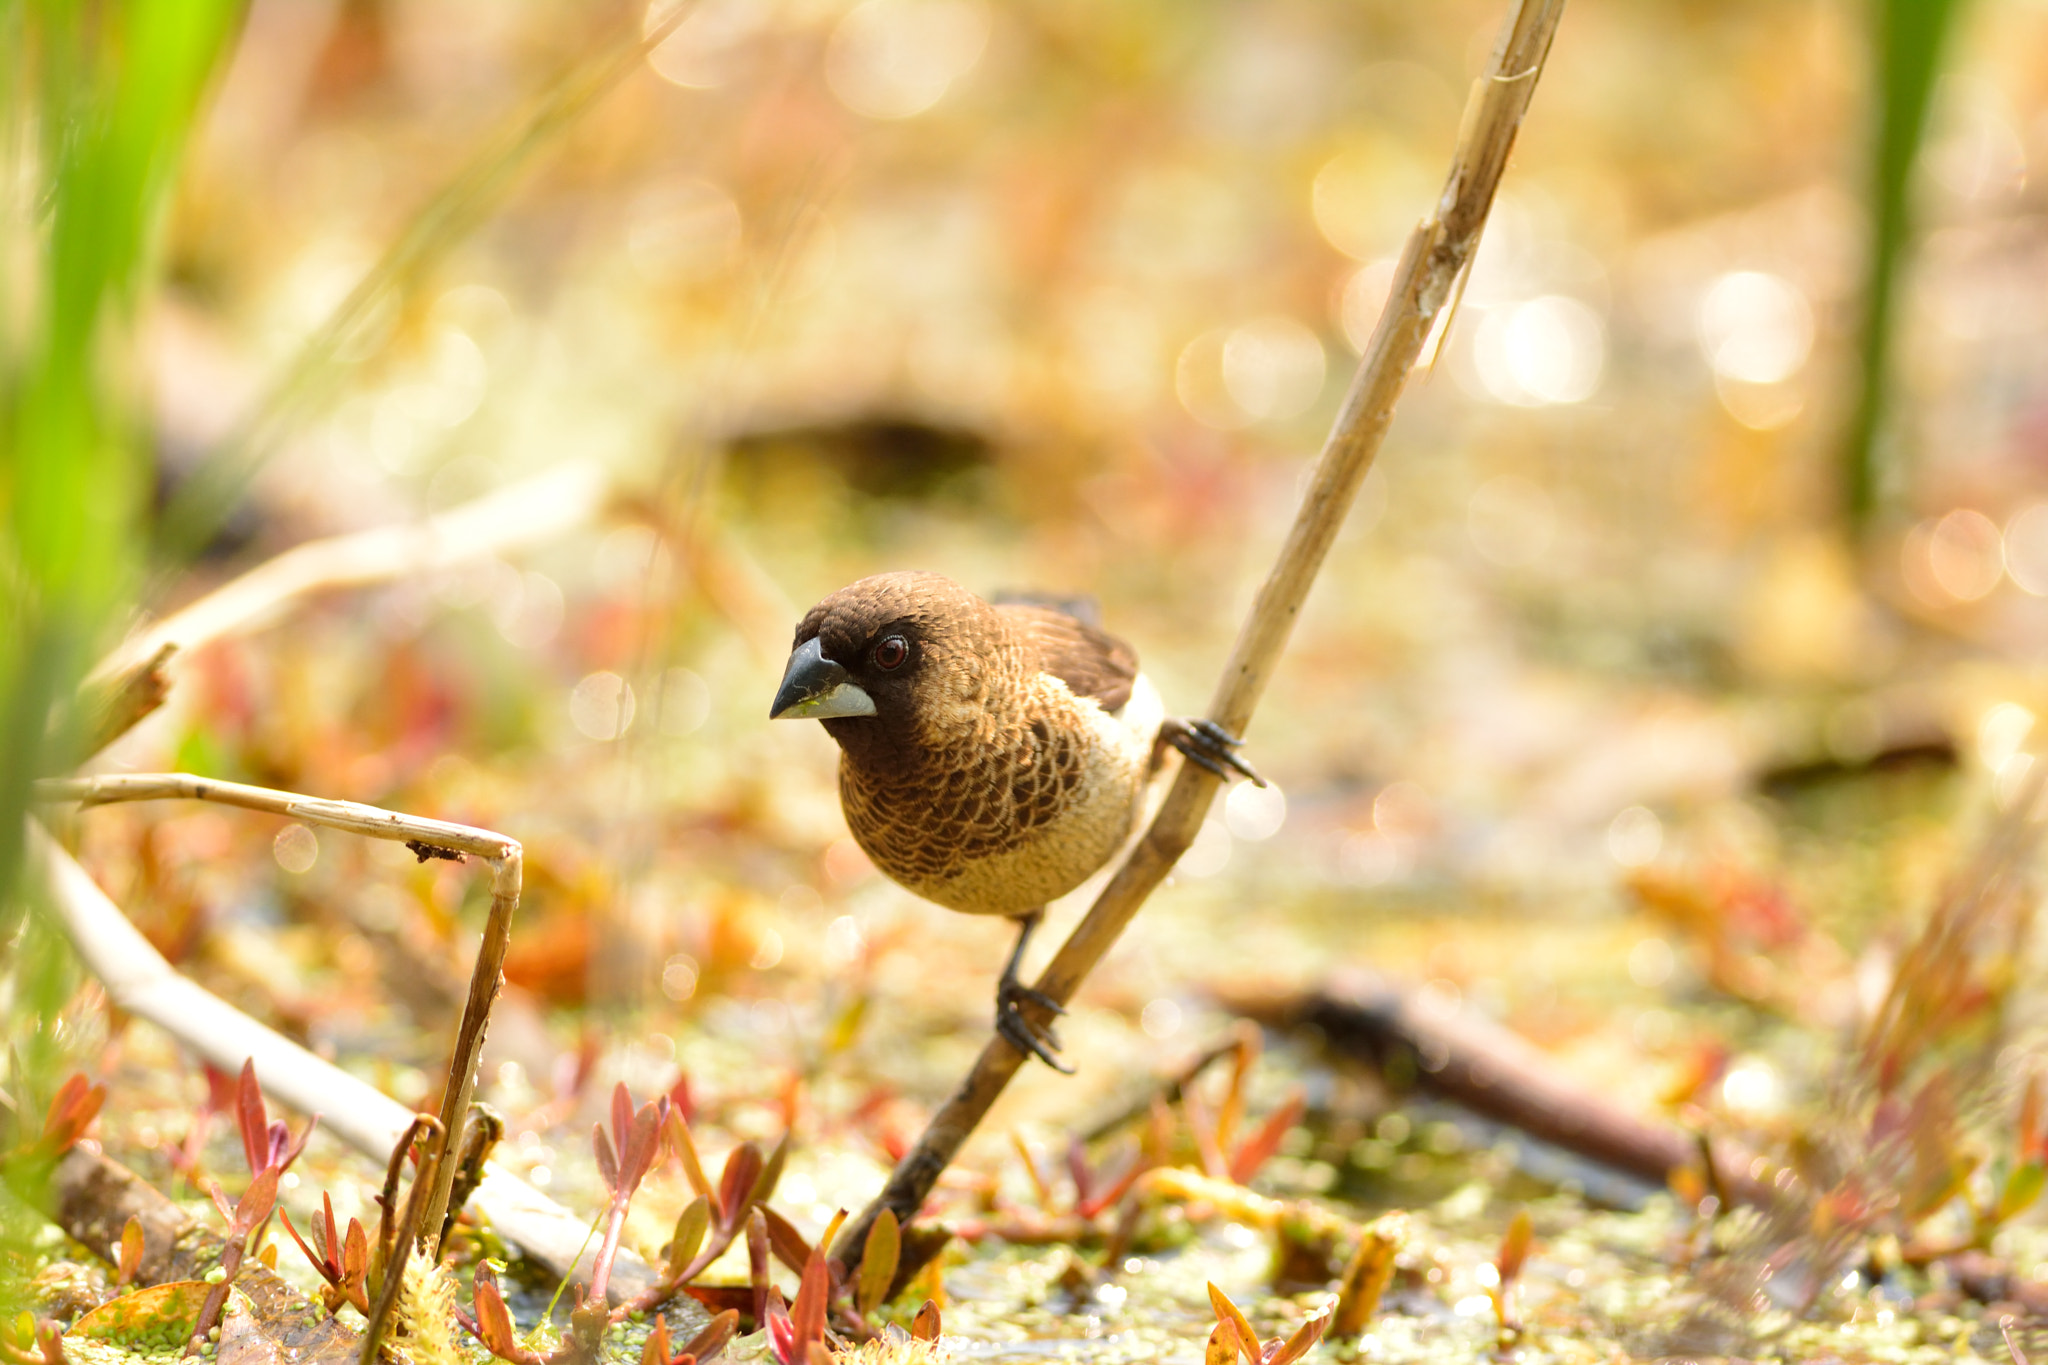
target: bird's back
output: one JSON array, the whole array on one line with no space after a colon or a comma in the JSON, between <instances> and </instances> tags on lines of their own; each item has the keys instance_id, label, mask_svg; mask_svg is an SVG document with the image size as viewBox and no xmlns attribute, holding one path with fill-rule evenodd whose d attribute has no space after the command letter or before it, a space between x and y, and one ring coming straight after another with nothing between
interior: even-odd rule
<instances>
[{"instance_id":1,"label":"bird's back","mask_svg":"<svg viewBox=\"0 0 2048 1365\"><path fill-rule=\"evenodd\" d=\"M1072 611L1042 602L1001 602L995 608L1027 648L1037 656L1038 669L1060 679L1076 697L1094 700L1105 712L1118 713L1129 700L1139 667L1133 648Z\"/></svg>"}]
</instances>

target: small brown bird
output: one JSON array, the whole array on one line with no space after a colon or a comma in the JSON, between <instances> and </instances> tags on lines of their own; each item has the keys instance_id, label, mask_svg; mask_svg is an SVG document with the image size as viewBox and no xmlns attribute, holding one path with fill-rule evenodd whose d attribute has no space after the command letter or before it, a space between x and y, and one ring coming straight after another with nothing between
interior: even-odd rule
<instances>
[{"instance_id":1,"label":"small brown bird","mask_svg":"<svg viewBox=\"0 0 2048 1365\"><path fill-rule=\"evenodd\" d=\"M1077 887L1125 844L1167 745L1225 779L1231 769L1264 784L1233 752L1239 741L1209 722L1168 718L1129 646L1081 618L1082 607L1031 602L991 604L948 578L901 571L863 579L823 599L801 621L770 718L818 718L842 749L839 794L854 839L887 875L913 892L954 910L1016 918L1021 930L997 986L997 1029L1015 1048L1061 1070L1056 1036L1026 1020L1018 1005L1028 999L1060 1014L1058 1004L1020 984L1019 961L1047 903Z\"/></svg>"}]
</instances>

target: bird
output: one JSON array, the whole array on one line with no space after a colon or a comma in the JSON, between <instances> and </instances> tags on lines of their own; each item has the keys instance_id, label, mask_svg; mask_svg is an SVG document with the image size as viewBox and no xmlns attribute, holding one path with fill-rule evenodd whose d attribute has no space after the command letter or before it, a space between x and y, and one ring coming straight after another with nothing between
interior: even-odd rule
<instances>
[{"instance_id":1,"label":"bird","mask_svg":"<svg viewBox=\"0 0 2048 1365\"><path fill-rule=\"evenodd\" d=\"M1228 782L1232 773L1266 784L1236 752L1241 742L1213 722L1169 717L1131 647L1094 624L1092 604L1028 596L991 602L949 578L929 572L889 572L861 579L820 600L798 624L770 719L817 719L840 747L839 795L852 837L880 870L909 891L954 911L1012 918L1020 930L996 986L996 1031L1021 1053L1065 1073L1056 1032L1024 1015L1025 1002L1062 1015L1060 1004L1018 980L1020 961L1048 903L1081 884L1123 848L1141 812L1147 787L1171 748Z\"/></svg>"}]
</instances>

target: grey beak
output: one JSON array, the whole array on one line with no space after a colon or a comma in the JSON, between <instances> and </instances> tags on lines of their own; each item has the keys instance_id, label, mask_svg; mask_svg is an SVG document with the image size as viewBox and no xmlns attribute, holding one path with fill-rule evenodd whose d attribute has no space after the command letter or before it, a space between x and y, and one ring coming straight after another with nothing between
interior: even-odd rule
<instances>
[{"instance_id":1,"label":"grey beak","mask_svg":"<svg viewBox=\"0 0 2048 1365\"><path fill-rule=\"evenodd\" d=\"M819 639L813 638L793 652L771 708L770 719L874 716L877 710L870 695L853 682L845 667L824 657Z\"/></svg>"}]
</instances>

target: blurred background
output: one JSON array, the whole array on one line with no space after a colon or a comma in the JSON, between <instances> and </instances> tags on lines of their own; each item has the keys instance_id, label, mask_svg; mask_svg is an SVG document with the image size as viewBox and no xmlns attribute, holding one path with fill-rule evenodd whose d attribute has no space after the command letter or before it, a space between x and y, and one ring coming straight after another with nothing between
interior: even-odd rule
<instances>
[{"instance_id":1,"label":"blurred background","mask_svg":"<svg viewBox=\"0 0 2048 1365\"><path fill-rule=\"evenodd\" d=\"M1201 708L1379 313L1406 232L1435 202L1471 85L1503 19L1499 4L700 0L678 15L537 0L258 0L195 71L183 163L153 181L126 310L86 325L92 410L124 412L128 498L74 672L142 613L164 613L296 543L446 511L569 465L602 481L603 511L551 540L400 581L321 594L283 619L179 659L169 703L99 760L104 769L191 770L483 825L525 842L529 886L486 1067L487 1095L528 1117L597 1076L736 1097L734 1133L774 1132L789 1077L806 1077L822 1130L858 1109L884 1136L836 1155L858 1187L981 1046L1008 927L944 914L880 879L845 835L823 732L764 720L796 618L825 592L884 568L1093 596L1182 713ZM1982 819L2019 789L2048 672L2048 204L2030 165L2048 154L2048 6L1573 0L1452 324L1417 377L1248 738L1272 791L1237 787L1081 999L1065 1034L1080 1080L1028 1072L996 1122L1058 1121L1225 1028L1220 998L1273 997L1366 964L1490 1013L1643 1109L1681 1102L1766 1125L1813 1089ZM410 1099L432 1086L482 914L479 878L393 849L203 806L94 811L72 836L98 880L187 971ZM40 266L36 114L16 107L10 300L17 410L34 411ZM560 1134L537 1118L514 1130L516 1166L546 1181ZM1346 1149L1351 1179L1387 1179L1395 1145ZM119 73L66 97L122 109ZM1883 298L1890 355L1866 344L1871 299Z\"/></svg>"}]
</instances>

